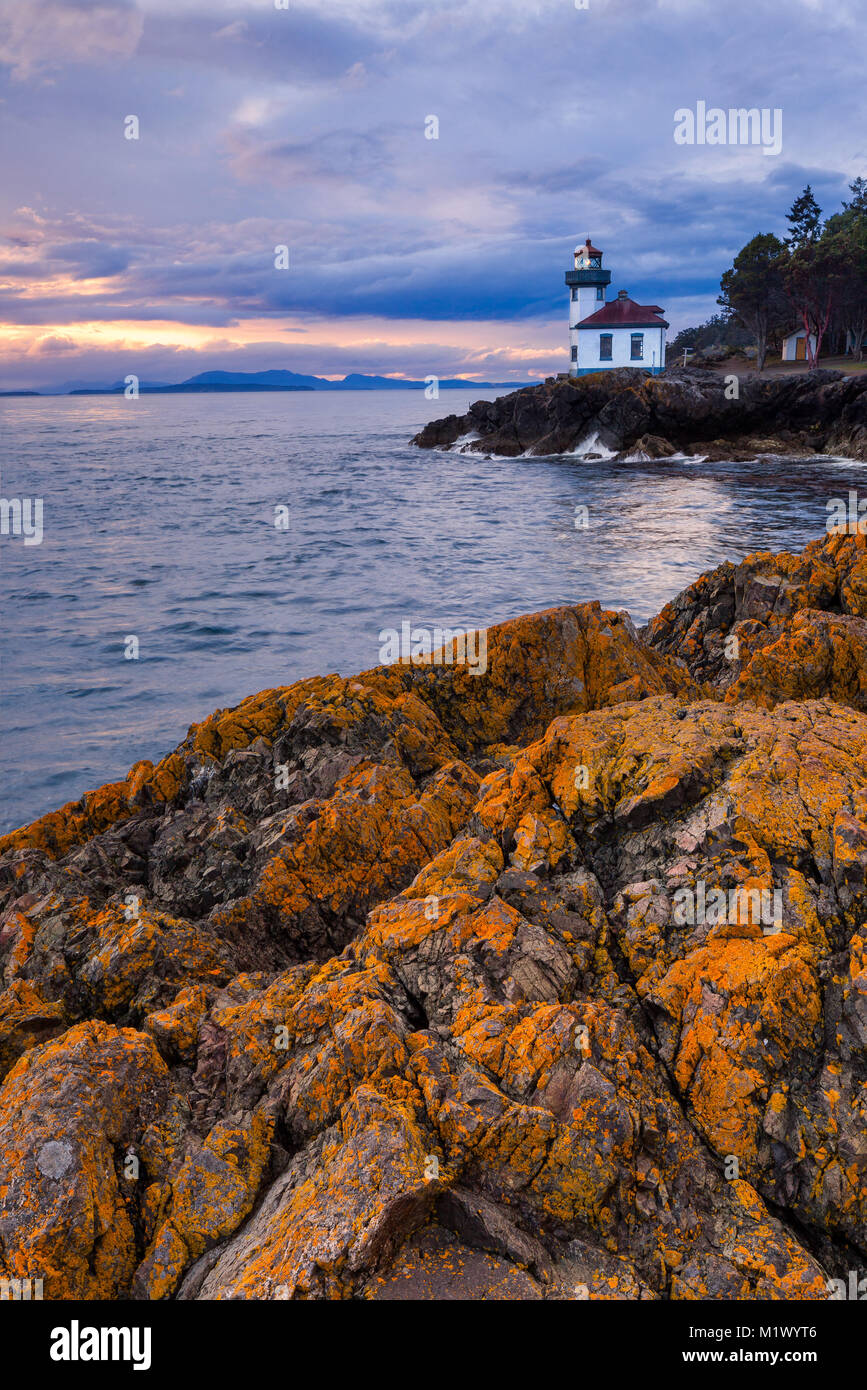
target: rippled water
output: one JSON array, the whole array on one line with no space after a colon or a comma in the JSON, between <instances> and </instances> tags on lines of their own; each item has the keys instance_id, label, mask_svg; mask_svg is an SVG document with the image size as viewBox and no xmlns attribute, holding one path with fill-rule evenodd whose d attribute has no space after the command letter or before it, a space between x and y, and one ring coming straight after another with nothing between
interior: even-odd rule
<instances>
[{"instance_id":1,"label":"rippled water","mask_svg":"<svg viewBox=\"0 0 867 1390\"><path fill-rule=\"evenodd\" d=\"M703 570L756 549L795 549L824 530L827 500L864 480L864 465L834 461L703 464L696 461L617 464L572 458L500 459L415 451L406 441L427 419L464 410L480 393L450 392L430 402L420 393L276 394L118 398L13 399L0 402L3 497L43 497L45 535L40 547L2 539L2 830L14 827L126 771L140 757L159 758L183 738L189 724L262 688L316 673L352 673L379 662L379 631L408 619L419 625L484 626L537 608L597 598L643 622ZM290 506L290 530L275 529L274 507ZM140 640L140 660L124 659L125 637ZM589 530L575 529L575 506L589 507Z\"/></svg>"}]
</instances>

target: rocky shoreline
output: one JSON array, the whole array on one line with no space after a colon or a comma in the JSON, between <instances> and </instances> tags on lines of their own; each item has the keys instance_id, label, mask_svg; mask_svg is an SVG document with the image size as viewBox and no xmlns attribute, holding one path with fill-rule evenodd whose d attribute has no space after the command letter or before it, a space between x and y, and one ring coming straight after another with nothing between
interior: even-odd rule
<instances>
[{"instance_id":1,"label":"rocky shoreline","mask_svg":"<svg viewBox=\"0 0 867 1390\"><path fill-rule=\"evenodd\" d=\"M748 462L759 454L802 455L831 454L867 461L867 373L859 376L824 369L806 374L766 375L747 373L735 380L709 369L672 367L658 377L634 369L616 369L575 378L559 377L490 401L476 401L464 416L452 415L429 423L411 441L422 448L452 448L497 455L546 455L603 450L619 459L665 458L677 454Z\"/></svg>"},{"instance_id":2,"label":"rocky shoreline","mask_svg":"<svg viewBox=\"0 0 867 1390\"><path fill-rule=\"evenodd\" d=\"M331 675L264 692L194 725L176 752L0 840L0 1278L43 1278L46 1299L825 1299L867 1256L867 540L842 534L814 542L800 555L757 554L698 579L639 634L626 615L588 604L549 610L489 629L486 674L445 666L377 668L350 680ZM724 915L679 910L717 893L737 904ZM754 918L751 892L780 905L771 918Z\"/></svg>"}]
</instances>

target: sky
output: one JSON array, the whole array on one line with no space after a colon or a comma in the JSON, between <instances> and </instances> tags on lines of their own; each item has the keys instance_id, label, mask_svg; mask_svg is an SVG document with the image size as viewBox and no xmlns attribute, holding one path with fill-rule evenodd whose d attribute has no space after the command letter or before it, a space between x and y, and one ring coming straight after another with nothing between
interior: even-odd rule
<instances>
[{"instance_id":1,"label":"sky","mask_svg":"<svg viewBox=\"0 0 867 1390\"><path fill-rule=\"evenodd\" d=\"M336 377L352 372L518 382L568 369L566 272L574 245L590 235L612 273L611 291L664 307L672 334L715 313L720 275L753 234L785 231L785 212L808 181L827 214L837 209L855 175L867 175L867 3L863 0L446 0L0 0L0 390L111 383L133 372L144 381L179 381L199 371L285 369ZM779 154L753 144L678 144L675 112L708 108L752 107L782 112Z\"/></svg>"}]
</instances>

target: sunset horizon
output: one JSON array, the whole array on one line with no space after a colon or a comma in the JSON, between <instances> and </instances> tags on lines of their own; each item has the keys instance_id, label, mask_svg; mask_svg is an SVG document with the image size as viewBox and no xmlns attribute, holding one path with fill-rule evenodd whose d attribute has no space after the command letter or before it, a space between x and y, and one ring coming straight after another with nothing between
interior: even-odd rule
<instances>
[{"instance_id":1,"label":"sunset horizon","mask_svg":"<svg viewBox=\"0 0 867 1390\"><path fill-rule=\"evenodd\" d=\"M761 230L782 234L789 203L810 181L823 208L834 210L865 163L857 5L793 0L784 29L774 29L773 108L781 108L779 146L683 144L682 108L763 108L773 4L743 0L714 11L692 0L660 0L635 7L613 0L577 8L563 0L499 0L476 5L335 1L325 13L313 3L278 8L272 0L223 0L204 9L193 0L47 0L36 7L28 2L0 7L0 114L10 152L0 203L0 389L61 390L67 382L98 386L127 375L175 383L204 370L290 370L335 378L351 373L519 382L566 370L561 278L574 244L591 232L633 297L665 306L673 334L716 313L720 276L744 242ZM822 53L834 54L835 103L821 103ZM569 54L579 44L581 80L572 81Z\"/></svg>"}]
</instances>

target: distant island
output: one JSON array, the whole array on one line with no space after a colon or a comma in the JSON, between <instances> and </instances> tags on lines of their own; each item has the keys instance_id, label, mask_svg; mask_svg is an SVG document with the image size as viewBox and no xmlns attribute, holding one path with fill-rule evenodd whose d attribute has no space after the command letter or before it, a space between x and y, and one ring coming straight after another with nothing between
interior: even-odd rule
<instances>
[{"instance_id":1,"label":"distant island","mask_svg":"<svg viewBox=\"0 0 867 1390\"><path fill-rule=\"evenodd\" d=\"M255 391L425 390L431 380L417 380L353 373L338 381L284 370L269 370L255 373L212 371L201 373L178 384L140 381L138 385L139 394L162 394ZM0 391L0 397L58 395L88 396L99 395L123 395L127 383L120 381L107 386L73 386L66 390L50 391ZM437 380L438 390L467 389L520 389L538 382L479 382L454 378Z\"/></svg>"}]
</instances>

